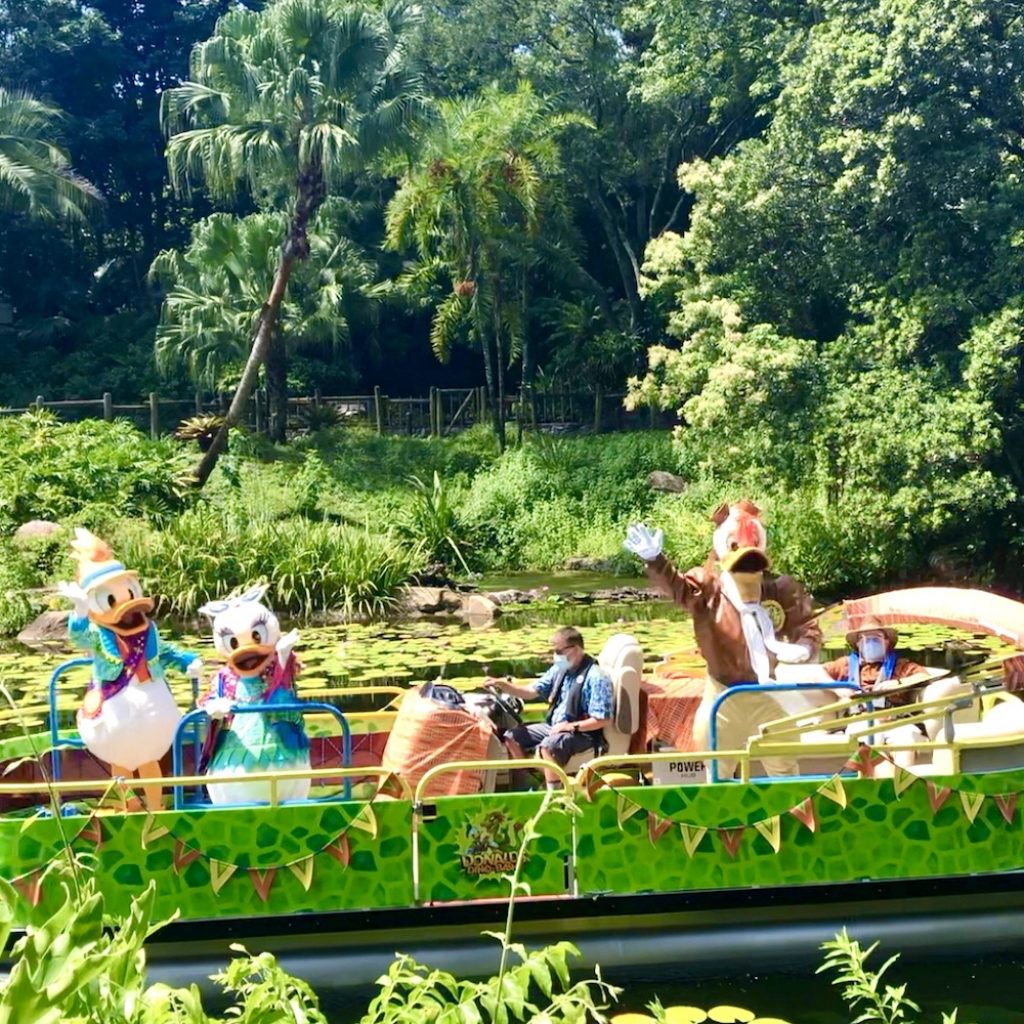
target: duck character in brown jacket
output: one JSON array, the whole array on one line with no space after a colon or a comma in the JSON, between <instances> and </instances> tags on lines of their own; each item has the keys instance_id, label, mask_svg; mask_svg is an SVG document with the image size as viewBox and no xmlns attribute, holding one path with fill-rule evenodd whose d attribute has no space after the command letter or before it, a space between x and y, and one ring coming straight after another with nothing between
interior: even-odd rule
<instances>
[{"instance_id":1,"label":"duck character in brown jacket","mask_svg":"<svg viewBox=\"0 0 1024 1024\"><path fill-rule=\"evenodd\" d=\"M778 662L800 663L817 658L822 638L807 590L790 576L766 576L770 564L766 551L766 533L757 506L746 499L718 507L711 517L714 524L713 549L706 563L681 574L662 553L663 532L635 523L628 528L625 547L644 560L651 584L691 612L698 647L707 665L707 683L694 725L694 738L699 747L707 749L712 703L728 688L740 683L772 683ZM718 749L742 749L763 723L809 708L803 696L789 691L780 694L740 693L721 703L717 716ZM797 759L769 758L762 762L770 775L797 774ZM719 776L728 777L735 771L735 760L719 759Z\"/></svg>"}]
</instances>

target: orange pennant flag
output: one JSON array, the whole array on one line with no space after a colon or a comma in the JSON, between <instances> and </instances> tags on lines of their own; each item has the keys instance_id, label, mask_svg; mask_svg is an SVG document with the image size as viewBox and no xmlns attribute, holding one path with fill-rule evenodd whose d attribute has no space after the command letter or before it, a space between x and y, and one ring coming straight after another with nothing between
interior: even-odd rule
<instances>
[{"instance_id":1,"label":"orange pennant flag","mask_svg":"<svg viewBox=\"0 0 1024 1024\"><path fill-rule=\"evenodd\" d=\"M816 821L812 797L809 796L798 805L790 809L789 813L791 814L807 828L812 833L816 832Z\"/></svg>"},{"instance_id":2,"label":"orange pennant flag","mask_svg":"<svg viewBox=\"0 0 1024 1024\"><path fill-rule=\"evenodd\" d=\"M260 897L262 902L266 903L276 877L277 868L270 868L263 871L256 869L248 869L248 874L255 890Z\"/></svg>"},{"instance_id":3,"label":"orange pennant flag","mask_svg":"<svg viewBox=\"0 0 1024 1024\"><path fill-rule=\"evenodd\" d=\"M935 785L932 781L928 780L927 785L928 799L934 815L941 808L951 794L951 787L940 787Z\"/></svg>"},{"instance_id":4,"label":"orange pennant flag","mask_svg":"<svg viewBox=\"0 0 1024 1024\"><path fill-rule=\"evenodd\" d=\"M724 847L729 854L731 858L735 859L742 841L745 826L739 826L734 828L719 828L717 831Z\"/></svg>"},{"instance_id":5,"label":"orange pennant flag","mask_svg":"<svg viewBox=\"0 0 1024 1024\"><path fill-rule=\"evenodd\" d=\"M1009 794L994 794L993 798L1006 822L1012 824L1014 819L1018 796L1017 792Z\"/></svg>"}]
</instances>

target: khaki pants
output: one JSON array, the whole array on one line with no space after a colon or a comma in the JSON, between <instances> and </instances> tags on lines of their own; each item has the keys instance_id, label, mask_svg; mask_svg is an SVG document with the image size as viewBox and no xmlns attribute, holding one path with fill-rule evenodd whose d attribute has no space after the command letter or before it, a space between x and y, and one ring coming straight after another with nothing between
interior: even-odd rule
<instances>
[{"instance_id":1,"label":"khaki pants","mask_svg":"<svg viewBox=\"0 0 1024 1024\"><path fill-rule=\"evenodd\" d=\"M765 693L747 692L731 696L720 705L717 715L717 750L734 750L746 748L749 738L758 735L761 724L783 717L785 713L773 697ZM729 688L708 676L702 700L694 720L693 738L698 750L710 750L710 714L715 700ZM795 775L799 773L798 761L794 758L768 758L760 760L769 776ZM718 758L718 778L728 779L734 775L738 761L731 758Z\"/></svg>"}]
</instances>

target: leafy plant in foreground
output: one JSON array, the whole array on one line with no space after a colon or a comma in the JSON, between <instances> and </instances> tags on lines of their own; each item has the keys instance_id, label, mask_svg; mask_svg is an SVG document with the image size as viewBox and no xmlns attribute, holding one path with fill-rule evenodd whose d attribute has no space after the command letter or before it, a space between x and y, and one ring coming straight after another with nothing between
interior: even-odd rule
<instances>
[{"instance_id":1,"label":"leafy plant in foreground","mask_svg":"<svg viewBox=\"0 0 1024 1024\"><path fill-rule=\"evenodd\" d=\"M579 956L579 950L570 942L560 942L532 952L511 939L516 896L529 893L529 887L520 877L529 844L540 837L537 824L551 810L573 813L573 803L562 794L547 791L539 807L523 829L513 874L509 877L510 897L504 933L490 933L502 944L498 974L482 982L462 980L447 972L429 968L404 955L398 956L387 973L378 980L381 990L359 1024L570 1024L607 1021L603 1012L620 991L602 980L598 969L596 976L572 984L568 966L569 956ZM520 962L510 964L512 956Z\"/></svg>"},{"instance_id":2,"label":"leafy plant in foreground","mask_svg":"<svg viewBox=\"0 0 1024 1024\"><path fill-rule=\"evenodd\" d=\"M854 1018L852 1024L898 1024L915 1020L910 1014L920 1013L920 1006L906 994L907 985L883 984L883 976L899 957L899 953L889 957L877 971L868 969L867 960L878 946L877 941L863 950L857 940L851 939L845 928L835 938L822 944L827 956L817 972L836 971L833 985L842 986L842 996L852 1012L860 1009L859 1015ZM957 1024L957 1010L942 1015L942 1024Z\"/></svg>"}]
</instances>

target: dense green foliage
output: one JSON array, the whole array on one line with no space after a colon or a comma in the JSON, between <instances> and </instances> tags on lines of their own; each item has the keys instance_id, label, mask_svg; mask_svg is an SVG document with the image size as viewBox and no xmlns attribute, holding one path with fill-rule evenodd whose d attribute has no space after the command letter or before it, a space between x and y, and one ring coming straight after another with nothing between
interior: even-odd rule
<instances>
[{"instance_id":1,"label":"dense green foliage","mask_svg":"<svg viewBox=\"0 0 1024 1024\"><path fill-rule=\"evenodd\" d=\"M343 0L139 0L0 0L0 118L13 111L3 146L47 165L50 183L72 182L70 168L96 186L106 201L76 220L37 218L26 198L0 209L0 402L111 390L122 400L185 387L187 378L233 386L247 357L275 396L271 429L284 438L284 391L322 387L422 392L429 384L489 384L492 398L536 381L621 391L631 377L631 401L678 413L675 449L657 448L656 467L677 469L691 485L681 498L653 498L625 453L654 441L592 442L601 455L532 436L501 460L483 449L420 447L407 464L404 446L322 430L268 467L228 456L240 491L215 482L211 516L259 491L279 512L336 527L394 529L400 547L465 558L472 568L553 566L580 555L624 562L617 536L630 515L659 520L680 558L701 557L705 513L717 497L750 493L770 512L777 563L830 593L935 576L1018 584L1024 507L1021 272L1024 15L1010 0L783 0L768 7L725 0L484 0L362 7ZM49 479L41 458L0 509L0 537L34 506L67 522L106 493ZM175 515L180 500L156 466L148 497L139 462L114 468L127 502L118 515ZM287 269L279 316L265 302ZM62 206L40 185L39 211ZM160 103L171 143L160 139Z\"/></svg>"}]
</instances>

